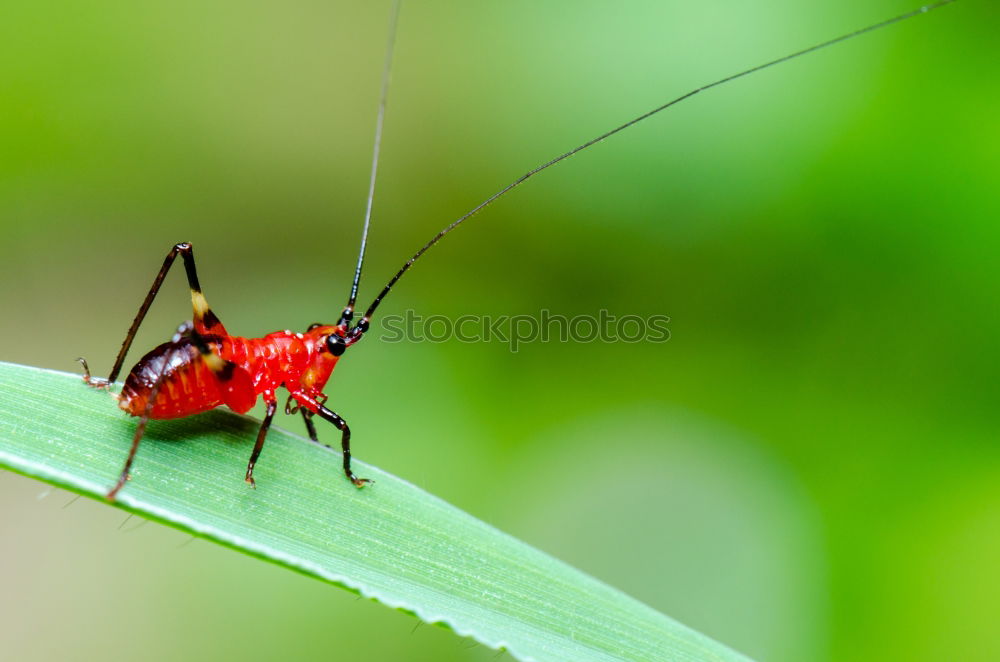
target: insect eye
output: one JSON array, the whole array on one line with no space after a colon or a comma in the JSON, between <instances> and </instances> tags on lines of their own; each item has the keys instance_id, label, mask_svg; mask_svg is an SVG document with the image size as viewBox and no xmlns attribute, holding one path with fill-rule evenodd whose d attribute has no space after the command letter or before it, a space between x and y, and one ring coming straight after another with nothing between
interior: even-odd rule
<instances>
[{"instance_id":1,"label":"insect eye","mask_svg":"<svg viewBox=\"0 0 1000 662\"><path fill-rule=\"evenodd\" d=\"M339 356L343 354L346 349L346 344L344 338L335 334L330 334L326 339L326 348L333 356Z\"/></svg>"}]
</instances>

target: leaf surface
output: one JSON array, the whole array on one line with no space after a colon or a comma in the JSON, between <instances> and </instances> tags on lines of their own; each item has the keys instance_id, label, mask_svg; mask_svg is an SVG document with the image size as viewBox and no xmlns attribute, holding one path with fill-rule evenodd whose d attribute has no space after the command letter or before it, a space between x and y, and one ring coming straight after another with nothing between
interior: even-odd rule
<instances>
[{"instance_id":1,"label":"leaf surface","mask_svg":"<svg viewBox=\"0 0 1000 662\"><path fill-rule=\"evenodd\" d=\"M507 649L516 659L547 661L657 660L724 661L748 659L581 572L484 523L411 484L362 462L355 462L358 475L376 480L375 484L358 491L342 475L340 454L273 427L255 472L259 488L251 490L242 478L259 422L220 409L188 419L151 422L133 467L133 478L118 495L116 506L332 583L432 623L442 624L487 646ZM86 387L78 376L0 362L0 466L102 500L122 468L136 424L104 392Z\"/></svg>"}]
</instances>

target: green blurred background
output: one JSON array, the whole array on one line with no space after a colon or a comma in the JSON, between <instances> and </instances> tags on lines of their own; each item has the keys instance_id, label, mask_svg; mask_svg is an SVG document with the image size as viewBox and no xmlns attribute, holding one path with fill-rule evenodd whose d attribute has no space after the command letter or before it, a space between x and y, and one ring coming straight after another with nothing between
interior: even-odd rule
<instances>
[{"instance_id":1,"label":"green blurred background","mask_svg":"<svg viewBox=\"0 0 1000 662\"><path fill-rule=\"evenodd\" d=\"M1000 118L996 3L965 0L938 12L706 93L541 175L448 238L385 301L383 313L462 314L668 314L673 338L666 344L529 344L513 355L503 343L364 343L351 350L330 382L331 403L355 428L355 453L759 660L1000 660L1000 465L997 373ZM7 3L0 29L1 359L75 372L78 354L104 374L155 271L173 242L194 241L206 295L231 332L250 336L335 319L346 296L362 215L388 3L114 2ZM363 301L432 233L531 166L699 84L913 8L905 1L514 2L411 2L403 9ZM490 660L496 653L337 589L155 525L122 524L123 513L8 473L0 476L0 635L5 659L244 659ZM158 345L191 312L182 276L174 274L149 317L136 348Z\"/></svg>"}]
</instances>

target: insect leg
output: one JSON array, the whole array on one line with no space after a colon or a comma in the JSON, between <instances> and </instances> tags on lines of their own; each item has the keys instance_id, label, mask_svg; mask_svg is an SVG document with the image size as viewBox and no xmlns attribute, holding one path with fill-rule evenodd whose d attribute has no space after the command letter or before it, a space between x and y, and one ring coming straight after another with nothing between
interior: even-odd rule
<instances>
[{"instance_id":1,"label":"insect leg","mask_svg":"<svg viewBox=\"0 0 1000 662\"><path fill-rule=\"evenodd\" d=\"M135 431L131 448L124 466L118 480L115 485L106 495L107 500L112 502L116 499L116 495L130 478L129 473L130 469L135 457L139 443L143 436L153 408L153 403L156 396L159 392L162 381L162 376L152 390L144 413L141 417Z\"/></svg>"},{"instance_id":2,"label":"insect leg","mask_svg":"<svg viewBox=\"0 0 1000 662\"><path fill-rule=\"evenodd\" d=\"M290 394L285 406L285 414L292 415L296 413L301 412L307 431L309 437L313 442L320 443L314 423L312 419L313 413L307 409L299 406L298 402ZM319 326L318 324L313 326Z\"/></svg>"},{"instance_id":3,"label":"insect leg","mask_svg":"<svg viewBox=\"0 0 1000 662\"><path fill-rule=\"evenodd\" d=\"M159 290L177 255L181 255L184 261L194 309L194 329L202 333L210 333L218 335L225 335L226 331L218 318L210 309L201 290L194 261L192 245L188 243L179 243L174 246L166 257L126 335L111 371L107 379L92 378L85 360L79 359L84 367L84 379L89 385L97 387L106 387L116 380L120 372L127 354L138 330Z\"/></svg>"},{"instance_id":4,"label":"insect leg","mask_svg":"<svg viewBox=\"0 0 1000 662\"><path fill-rule=\"evenodd\" d=\"M259 457L268 431L277 408L277 401L273 391L267 391L263 395L266 405L266 413L257 437L256 443L254 447L248 464L245 481L252 487L256 488L253 472L254 467Z\"/></svg>"},{"instance_id":5,"label":"insect leg","mask_svg":"<svg viewBox=\"0 0 1000 662\"><path fill-rule=\"evenodd\" d=\"M294 399L311 414L317 414L334 425L342 433L341 444L343 456L343 466L346 477L358 488L374 481L366 478L358 478L351 469L350 429L345 420L312 397L300 391L290 391ZM315 428L309 425L311 421L307 418L307 427L311 427L310 436L314 442L319 443L317 437L314 436ZM322 444L329 448L327 444Z\"/></svg>"},{"instance_id":6,"label":"insect leg","mask_svg":"<svg viewBox=\"0 0 1000 662\"><path fill-rule=\"evenodd\" d=\"M341 442L343 457L343 466L345 474L350 481L357 487L362 487L366 484L372 481L366 478L358 478L353 472L351 468L350 433L350 429L345 420L335 413L322 405L318 405L318 413L321 417L330 422L342 432L342 437Z\"/></svg>"},{"instance_id":7,"label":"insect leg","mask_svg":"<svg viewBox=\"0 0 1000 662\"><path fill-rule=\"evenodd\" d=\"M165 369L157 377L151 389L142 415L136 428L130 450L124 466L116 483L106 496L109 501L114 501L118 493L129 479L129 472L135 457L139 443L143 437L147 424L151 417L155 401L168 374ZM177 343L186 335L191 332L191 323L184 323L173 337L173 342ZM162 364L166 366L170 365L171 361L167 360Z\"/></svg>"},{"instance_id":8,"label":"insect leg","mask_svg":"<svg viewBox=\"0 0 1000 662\"><path fill-rule=\"evenodd\" d=\"M301 412L309 437L313 441L319 443L317 432L312 418L313 414L306 409L302 409Z\"/></svg>"}]
</instances>

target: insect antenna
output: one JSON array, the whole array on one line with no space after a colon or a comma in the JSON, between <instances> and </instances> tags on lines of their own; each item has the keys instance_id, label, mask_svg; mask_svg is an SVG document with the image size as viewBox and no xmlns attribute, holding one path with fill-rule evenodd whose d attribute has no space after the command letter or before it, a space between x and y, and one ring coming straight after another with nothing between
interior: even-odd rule
<instances>
[{"instance_id":1,"label":"insect antenna","mask_svg":"<svg viewBox=\"0 0 1000 662\"><path fill-rule=\"evenodd\" d=\"M401 0L394 0L390 13L390 17L385 58L382 76L380 99L377 114L373 153L362 235L356 267L348 302L343 311L338 325L347 326L353 317L366 250L370 224L379 160L384 121L398 21L401 7Z\"/></svg>"},{"instance_id":2,"label":"insect antenna","mask_svg":"<svg viewBox=\"0 0 1000 662\"><path fill-rule=\"evenodd\" d=\"M957 0L943 0L868 26L725 77L690 91L628 121L532 169L492 195L437 233L408 260L387 283L349 334L348 343L356 342L369 327L371 319L379 305L392 288L419 258L444 237L465 221L498 199L540 172L601 141L702 92L771 67L906 20L952 3Z\"/></svg>"}]
</instances>

